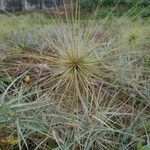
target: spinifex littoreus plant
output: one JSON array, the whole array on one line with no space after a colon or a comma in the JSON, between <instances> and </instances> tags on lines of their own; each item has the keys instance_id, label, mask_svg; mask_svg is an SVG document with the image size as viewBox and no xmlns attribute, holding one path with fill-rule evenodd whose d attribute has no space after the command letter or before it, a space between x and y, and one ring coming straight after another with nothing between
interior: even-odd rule
<instances>
[{"instance_id":1,"label":"spinifex littoreus plant","mask_svg":"<svg viewBox=\"0 0 150 150\"><path fill-rule=\"evenodd\" d=\"M145 138L148 142L148 129L147 124L149 100L149 73L147 65L148 63L148 50L147 33L144 27L138 32L134 32L134 36L130 34L133 30L130 30L130 26L125 17L115 19L115 21L110 19L109 16L99 22L93 18L89 19L88 21L80 20L77 10L69 15L64 5L64 10L65 19L60 16L52 19L53 24L46 24L43 28L39 27L35 29L24 31L23 41L19 39L23 36L22 35L15 39L18 33L13 36L13 42L22 41L17 43L21 44L21 50L14 52L2 59L0 67L4 75L5 71L17 81L13 83L13 78L8 84L8 88L4 86L2 97L4 103L0 103L2 107L1 111L3 122L7 129L7 124L15 125L10 129L15 129L15 133L11 135L16 138L20 149L24 147L29 149L34 147L36 149L41 148L45 149L55 147L58 149L105 149L134 149L139 141L144 143ZM4 107L6 111L10 110L12 113L11 115L4 112ZM21 74L23 74L21 78L17 78ZM8 115L11 120L7 120ZM11 41L11 37L9 37L9 42ZM51 141L54 145L54 147L51 145Z\"/></svg>"}]
</instances>

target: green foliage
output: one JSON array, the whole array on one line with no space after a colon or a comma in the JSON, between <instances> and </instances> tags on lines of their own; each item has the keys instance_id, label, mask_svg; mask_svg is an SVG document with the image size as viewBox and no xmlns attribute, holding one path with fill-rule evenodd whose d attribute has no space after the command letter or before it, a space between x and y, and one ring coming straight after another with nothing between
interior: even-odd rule
<instances>
[{"instance_id":1,"label":"green foliage","mask_svg":"<svg viewBox=\"0 0 150 150\"><path fill-rule=\"evenodd\" d=\"M137 145L137 150L150 150L150 145L145 145L144 147L140 141Z\"/></svg>"},{"instance_id":2,"label":"green foliage","mask_svg":"<svg viewBox=\"0 0 150 150\"><path fill-rule=\"evenodd\" d=\"M14 46L13 44L12 51L11 49L12 53L17 53L21 52L22 48L23 48L23 44L15 44Z\"/></svg>"},{"instance_id":3,"label":"green foliage","mask_svg":"<svg viewBox=\"0 0 150 150\"><path fill-rule=\"evenodd\" d=\"M90 8L94 7L98 7L96 6L103 7L111 7L117 5L117 4L122 6L128 8L128 9L134 7L136 5L139 7L149 7L150 5L150 1L148 0L141 0L143 1L139 0L140 1L134 0L120 0L122 1L118 0L79 0L79 4L83 7L87 7L85 8L92 7Z\"/></svg>"}]
</instances>

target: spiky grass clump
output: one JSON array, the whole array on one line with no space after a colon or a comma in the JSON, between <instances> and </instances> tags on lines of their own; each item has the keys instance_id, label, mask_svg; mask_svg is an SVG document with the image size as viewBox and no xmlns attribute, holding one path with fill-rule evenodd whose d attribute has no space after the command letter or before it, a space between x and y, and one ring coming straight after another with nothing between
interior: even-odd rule
<instances>
[{"instance_id":1,"label":"spiky grass clump","mask_svg":"<svg viewBox=\"0 0 150 150\"><path fill-rule=\"evenodd\" d=\"M126 26L125 27L122 31L123 31L122 34L121 40L122 42L127 44L131 47L135 48L140 47L142 48L143 46L144 45L148 43L149 36L150 34L148 30L148 25L147 27L143 24L141 23L143 22L136 22L132 23L128 23L130 24Z\"/></svg>"},{"instance_id":2,"label":"spiky grass clump","mask_svg":"<svg viewBox=\"0 0 150 150\"><path fill-rule=\"evenodd\" d=\"M94 48L96 45L92 40L85 36L85 33L81 30L83 29L76 28L73 26L71 27L66 25L60 28L61 31L56 32L55 34L57 41L53 43L50 41L53 45L55 49L55 53L52 57L52 65L50 64L54 70L50 80L55 80L55 84L54 86L57 90L59 86L63 88L59 89L62 90L67 91L72 89L75 92L79 91L78 92L83 90L88 91L88 86L90 89L90 87L92 83L92 78L94 78L99 75L100 62L96 56L96 52Z\"/></svg>"},{"instance_id":3,"label":"spiky grass clump","mask_svg":"<svg viewBox=\"0 0 150 150\"><path fill-rule=\"evenodd\" d=\"M90 54L83 53L77 50L70 51L72 52L64 52L67 54L63 54L60 59L58 64L58 68L57 73L61 75L61 79L65 79L64 80L64 81L62 80L62 83L65 83L65 81L67 81L68 87L75 88L76 90L82 88L86 89L86 86L89 85L92 78L97 71L96 68L96 64L97 66L95 59L90 56Z\"/></svg>"}]
</instances>

